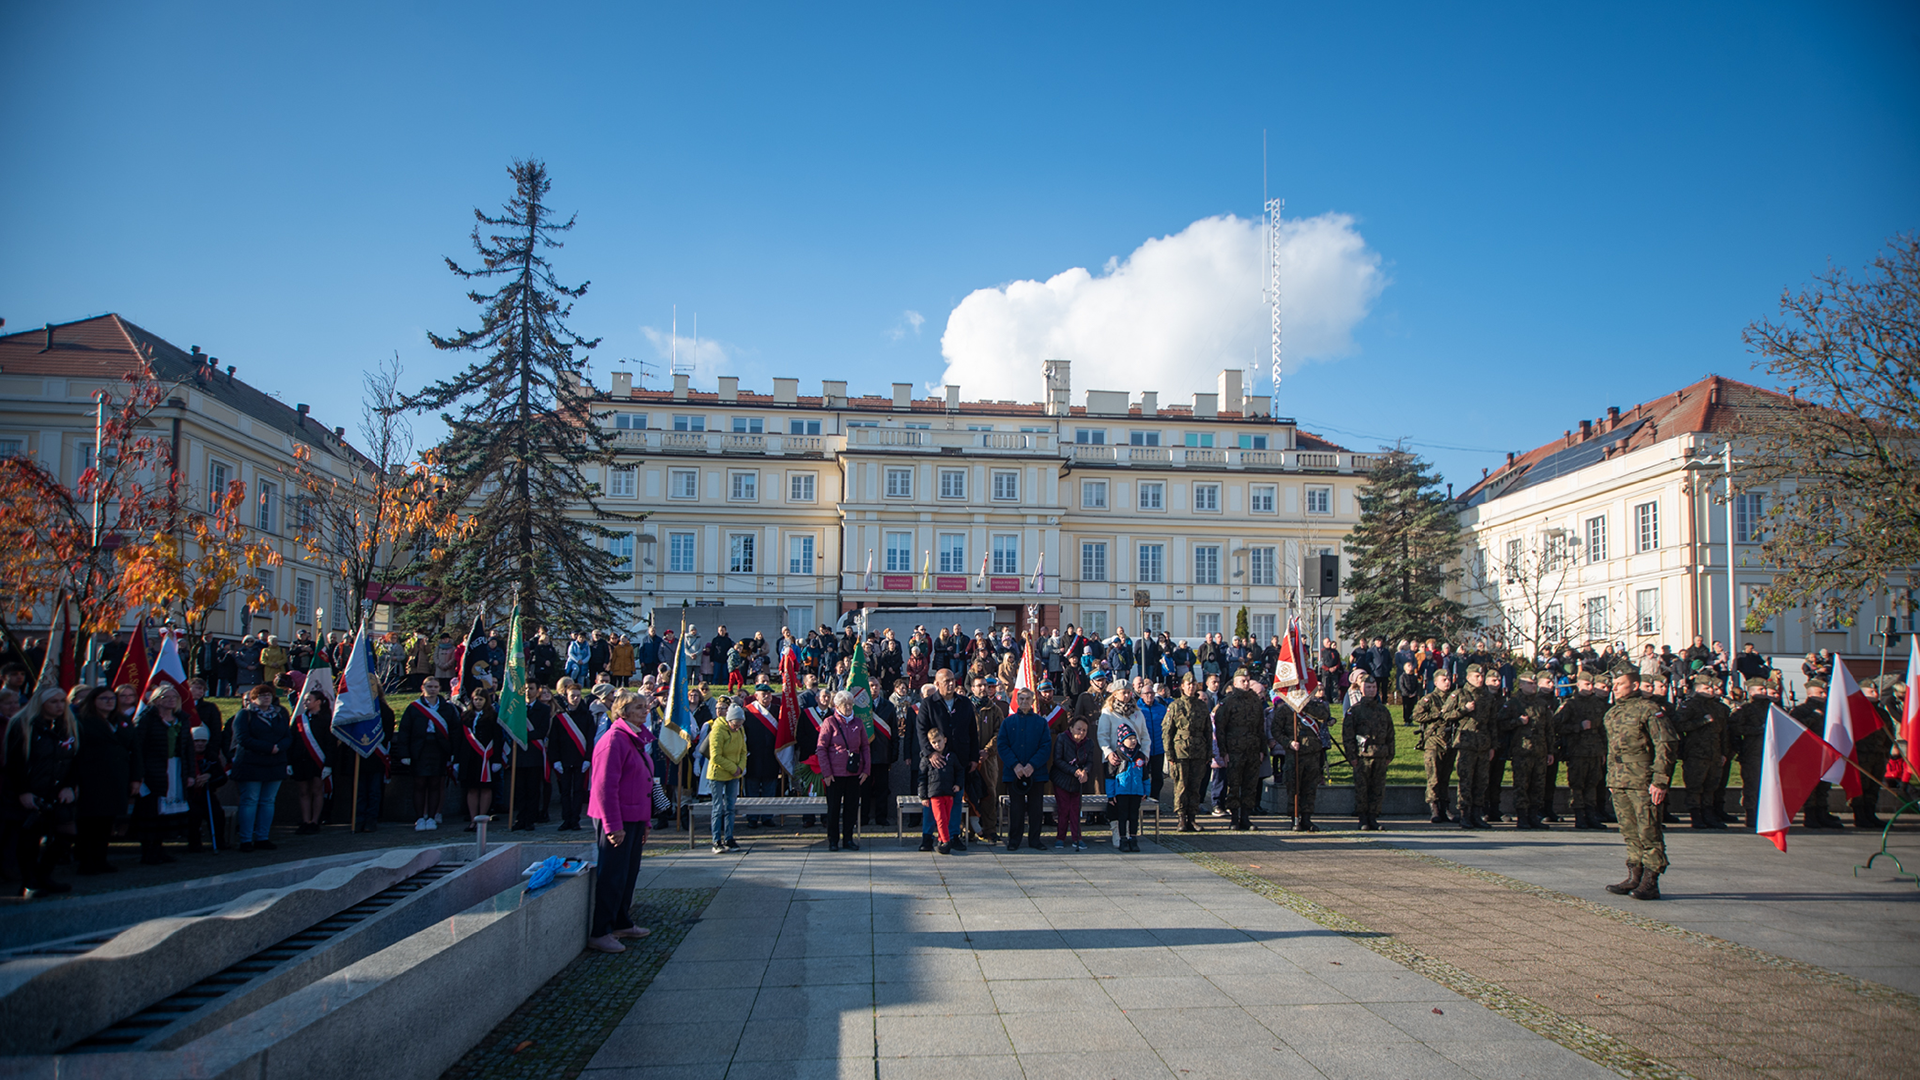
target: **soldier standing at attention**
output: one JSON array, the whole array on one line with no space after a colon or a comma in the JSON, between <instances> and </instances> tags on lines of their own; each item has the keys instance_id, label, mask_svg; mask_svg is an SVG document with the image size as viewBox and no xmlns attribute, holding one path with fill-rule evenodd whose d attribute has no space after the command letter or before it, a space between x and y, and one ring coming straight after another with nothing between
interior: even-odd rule
<instances>
[{"instance_id":1,"label":"soldier standing at attention","mask_svg":"<svg viewBox=\"0 0 1920 1080\"><path fill-rule=\"evenodd\" d=\"M1426 800L1431 810L1430 823L1440 824L1450 820L1446 812L1449 782L1455 768L1455 755L1452 747L1453 725L1442 716L1443 707L1452 690L1451 675L1443 668L1433 672L1434 689L1423 697L1415 706L1413 718L1419 729L1417 748L1422 752L1427 779Z\"/></svg>"},{"instance_id":2,"label":"soldier standing at attention","mask_svg":"<svg viewBox=\"0 0 1920 1080\"><path fill-rule=\"evenodd\" d=\"M1861 685L1862 692L1874 709L1880 721L1879 729L1857 739L1855 745L1856 757L1861 771L1866 774L1862 784L1862 795L1849 801L1856 828L1866 830L1883 828L1885 823L1876 813L1882 783L1893 746L1895 725L1882 698L1879 682L1868 680Z\"/></svg>"},{"instance_id":3,"label":"soldier standing at attention","mask_svg":"<svg viewBox=\"0 0 1920 1080\"><path fill-rule=\"evenodd\" d=\"M1756 805L1764 752L1764 735L1768 714L1774 703L1775 683L1757 678L1749 678L1743 687L1749 699L1732 713L1728 726L1733 746L1731 758L1737 756L1741 768L1743 785L1742 802L1743 823L1750 832L1757 827ZM1723 784L1725 773L1731 770L1730 763L1723 772Z\"/></svg>"},{"instance_id":4,"label":"soldier standing at attention","mask_svg":"<svg viewBox=\"0 0 1920 1080\"><path fill-rule=\"evenodd\" d=\"M1542 672L1537 676L1541 687L1536 693L1533 681L1524 674L1517 677L1509 718L1510 759L1513 767L1515 828L1528 830L1545 828L1543 817L1552 807L1553 789L1551 782L1555 749L1558 741L1553 718L1556 709L1551 672Z\"/></svg>"},{"instance_id":5,"label":"soldier standing at attention","mask_svg":"<svg viewBox=\"0 0 1920 1080\"><path fill-rule=\"evenodd\" d=\"M1494 739L1494 752L1489 762L1486 788L1478 803L1482 810L1483 824L1502 821L1500 793L1509 758L1508 744L1513 722L1513 698L1504 688L1503 679L1490 663L1486 669L1486 690L1493 701L1492 709L1495 720Z\"/></svg>"},{"instance_id":6,"label":"soldier standing at attention","mask_svg":"<svg viewBox=\"0 0 1920 1080\"><path fill-rule=\"evenodd\" d=\"M1295 769L1298 782L1296 795L1298 811L1292 830L1298 832L1319 831L1312 821L1319 785L1324 774L1325 754L1330 738L1331 716L1327 703L1315 697L1293 712L1293 733L1289 746L1296 757Z\"/></svg>"},{"instance_id":7,"label":"soldier standing at attention","mask_svg":"<svg viewBox=\"0 0 1920 1080\"><path fill-rule=\"evenodd\" d=\"M1688 798L1690 828L1696 829L1724 829L1725 825L1709 803L1714 781L1727 759L1726 744L1731 712L1719 697L1719 681L1713 674L1702 672L1693 677L1693 694L1680 705L1673 727L1681 740L1680 753Z\"/></svg>"},{"instance_id":8,"label":"soldier standing at attention","mask_svg":"<svg viewBox=\"0 0 1920 1080\"><path fill-rule=\"evenodd\" d=\"M1188 674L1181 679L1180 694L1169 706L1163 720L1163 743L1175 785L1174 799L1180 832L1197 832L1197 814L1201 798L1210 779L1210 759L1212 747L1211 723L1208 710L1192 675Z\"/></svg>"},{"instance_id":9,"label":"soldier standing at attention","mask_svg":"<svg viewBox=\"0 0 1920 1080\"><path fill-rule=\"evenodd\" d=\"M1261 785L1259 773L1260 764L1267 753L1264 706L1250 688L1247 670L1241 669L1234 673L1231 689L1223 695L1214 715L1225 760L1225 800L1232 815L1230 828L1242 831L1250 830L1252 813L1257 810Z\"/></svg>"},{"instance_id":10,"label":"soldier standing at attention","mask_svg":"<svg viewBox=\"0 0 1920 1080\"><path fill-rule=\"evenodd\" d=\"M1627 849L1627 879L1606 887L1609 892L1642 900L1659 900L1658 878L1668 867L1659 808L1668 798L1668 784L1678 744L1665 712L1655 700L1638 692L1639 673L1629 665L1616 670L1613 679L1614 703L1603 718L1608 740L1607 782Z\"/></svg>"},{"instance_id":11,"label":"soldier standing at attention","mask_svg":"<svg viewBox=\"0 0 1920 1080\"><path fill-rule=\"evenodd\" d=\"M1561 741L1562 755L1566 759L1571 810L1576 830L1604 829L1600 808L1606 769L1607 738L1604 725L1607 702L1595 686L1596 673L1592 667L1583 665L1577 677L1575 694L1563 701L1554 718L1554 726Z\"/></svg>"},{"instance_id":12,"label":"soldier standing at attention","mask_svg":"<svg viewBox=\"0 0 1920 1080\"><path fill-rule=\"evenodd\" d=\"M1442 715L1454 725L1454 747L1457 757L1459 813L1459 824L1464 829L1490 828L1483 817L1482 801L1487 791L1488 773L1499 732L1498 702L1494 692L1486 686L1484 666L1476 663L1467 666L1464 685L1453 692L1442 709Z\"/></svg>"},{"instance_id":13,"label":"soldier standing at attention","mask_svg":"<svg viewBox=\"0 0 1920 1080\"><path fill-rule=\"evenodd\" d=\"M1824 679L1813 677L1805 683L1807 698L1788 711L1789 716L1813 734L1824 739L1828 686ZM1830 811L1831 782L1820 780L1803 805L1803 827L1843 829L1844 823Z\"/></svg>"},{"instance_id":14,"label":"soldier standing at attention","mask_svg":"<svg viewBox=\"0 0 1920 1080\"><path fill-rule=\"evenodd\" d=\"M1357 672L1354 677L1361 690L1361 699L1345 710L1342 725L1342 740L1347 757L1352 766L1356 814L1362 831L1378 831L1380 827L1378 820L1383 801L1388 769L1394 757L1395 730L1391 715L1378 696L1380 682Z\"/></svg>"}]
</instances>

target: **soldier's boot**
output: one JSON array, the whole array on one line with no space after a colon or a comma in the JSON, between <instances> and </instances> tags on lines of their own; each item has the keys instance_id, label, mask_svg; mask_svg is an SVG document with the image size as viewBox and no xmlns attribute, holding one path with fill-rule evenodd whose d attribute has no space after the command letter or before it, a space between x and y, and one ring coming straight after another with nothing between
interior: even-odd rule
<instances>
[{"instance_id":1,"label":"soldier's boot","mask_svg":"<svg viewBox=\"0 0 1920 1080\"><path fill-rule=\"evenodd\" d=\"M1477 828L1475 811L1470 806L1462 805L1458 815L1458 826L1464 830L1473 830Z\"/></svg>"},{"instance_id":2,"label":"soldier's boot","mask_svg":"<svg viewBox=\"0 0 1920 1080\"><path fill-rule=\"evenodd\" d=\"M1643 874L1642 870L1639 866L1629 863L1627 867L1627 877L1620 883L1605 886L1606 891L1618 895L1629 895L1638 887Z\"/></svg>"},{"instance_id":3,"label":"soldier's boot","mask_svg":"<svg viewBox=\"0 0 1920 1080\"><path fill-rule=\"evenodd\" d=\"M1447 817L1443 804L1439 802L1430 802L1430 823L1439 824L1447 822Z\"/></svg>"},{"instance_id":4,"label":"soldier's boot","mask_svg":"<svg viewBox=\"0 0 1920 1080\"><path fill-rule=\"evenodd\" d=\"M1663 825L1675 825L1680 823L1680 819L1672 808L1672 803L1669 801L1662 804L1660 808L1661 815L1661 821Z\"/></svg>"},{"instance_id":5,"label":"soldier's boot","mask_svg":"<svg viewBox=\"0 0 1920 1080\"><path fill-rule=\"evenodd\" d=\"M1487 816L1487 811L1483 808L1477 808L1475 812L1475 824L1478 829L1487 830L1492 828Z\"/></svg>"},{"instance_id":6,"label":"soldier's boot","mask_svg":"<svg viewBox=\"0 0 1920 1080\"><path fill-rule=\"evenodd\" d=\"M1532 816L1532 828L1539 830L1543 830L1551 827L1547 824L1548 818L1537 813Z\"/></svg>"},{"instance_id":7,"label":"soldier's boot","mask_svg":"<svg viewBox=\"0 0 1920 1080\"><path fill-rule=\"evenodd\" d=\"M1302 831L1311 832L1316 832L1320 831L1313 821L1311 812L1303 812L1301 816L1304 824Z\"/></svg>"},{"instance_id":8,"label":"soldier's boot","mask_svg":"<svg viewBox=\"0 0 1920 1080\"><path fill-rule=\"evenodd\" d=\"M1630 894L1635 900L1658 900L1662 899L1658 886L1658 881L1661 872L1656 870L1645 870L1641 875L1639 883Z\"/></svg>"},{"instance_id":9,"label":"soldier's boot","mask_svg":"<svg viewBox=\"0 0 1920 1080\"><path fill-rule=\"evenodd\" d=\"M1179 820L1178 832L1189 833L1198 832L1197 825L1195 816L1191 814L1181 814Z\"/></svg>"},{"instance_id":10,"label":"soldier's boot","mask_svg":"<svg viewBox=\"0 0 1920 1080\"><path fill-rule=\"evenodd\" d=\"M1689 827L1696 830L1719 829L1725 829L1724 825L1711 819L1707 812L1703 809L1694 809L1689 811Z\"/></svg>"},{"instance_id":11,"label":"soldier's boot","mask_svg":"<svg viewBox=\"0 0 1920 1080\"><path fill-rule=\"evenodd\" d=\"M1552 823L1561 823L1562 817L1556 813L1550 811L1540 816L1541 820Z\"/></svg>"},{"instance_id":12,"label":"soldier's boot","mask_svg":"<svg viewBox=\"0 0 1920 1080\"><path fill-rule=\"evenodd\" d=\"M1877 799L1873 796L1865 796L1851 801L1855 828L1866 830L1876 830L1884 828L1885 822L1875 814L1875 803Z\"/></svg>"}]
</instances>

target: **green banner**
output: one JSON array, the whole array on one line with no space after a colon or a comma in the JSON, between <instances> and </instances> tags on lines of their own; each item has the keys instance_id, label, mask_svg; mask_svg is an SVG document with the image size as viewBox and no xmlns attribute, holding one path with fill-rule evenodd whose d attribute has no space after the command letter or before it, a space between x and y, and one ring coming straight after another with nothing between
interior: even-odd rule
<instances>
[{"instance_id":1,"label":"green banner","mask_svg":"<svg viewBox=\"0 0 1920 1080\"><path fill-rule=\"evenodd\" d=\"M874 732L871 683L868 671L864 641L857 640L852 659L847 689L854 695L853 715L862 721L867 738L872 739Z\"/></svg>"},{"instance_id":2,"label":"green banner","mask_svg":"<svg viewBox=\"0 0 1920 1080\"><path fill-rule=\"evenodd\" d=\"M524 749L527 744L528 727L527 714L527 673L523 647L521 619L517 604L511 615L505 667L502 679L498 715L501 726L517 747Z\"/></svg>"}]
</instances>

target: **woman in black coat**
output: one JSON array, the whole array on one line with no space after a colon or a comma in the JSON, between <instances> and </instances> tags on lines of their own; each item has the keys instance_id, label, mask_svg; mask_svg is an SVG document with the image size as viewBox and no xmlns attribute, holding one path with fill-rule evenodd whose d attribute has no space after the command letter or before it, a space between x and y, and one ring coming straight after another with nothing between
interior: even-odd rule
<instances>
[{"instance_id":1,"label":"woman in black coat","mask_svg":"<svg viewBox=\"0 0 1920 1080\"><path fill-rule=\"evenodd\" d=\"M23 880L19 895L29 898L39 894L71 892L71 885L52 881L52 869L63 857L74 833L74 805L78 796L72 774L77 741L66 698L55 685L37 691L10 721L5 738L5 788L15 800L6 809L18 822L16 859Z\"/></svg>"},{"instance_id":2,"label":"woman in black coat","mask_svg":"<svg viewBox=\"0 0 1920 1080\"><path fill-rule=\"evenodd\" d=\"M117 695L110 687L77 688L69 695L69 706L75 718L78 743L73 775L78 791L76 805L76 871L84 876L112 872L116 869L106 859L115 819L126 817L130 800L138 796L138 753L132 727L119 716Z\"/></svg>"},{"instance_id":3,"label":"woman in black coat","mask_svg":"<svg viewBox=\"0 0 1920 1080\"><path fill-rule=\"evenodd\" d=\"M495 776L503 767L501 751L502 735L489 693L483 688L475 688L471 696L472 707L463 730L455 737L454 754L457 776L464 792L469 816L466 831L474 831L473 817L490 814Z\"/></svg>"},{"instance_id":4,"label":"woman in black coat","mask_svg":"<svg viewBox=\"0 0 1920 1080\"><path fill-rule=\"evenodd\" d=\"M161 847L165 831L185 824L189 787L203 785L205 780L190 733L195 720L184 712L180 695L171 683L154 685L133 721L139 753L139 777L146 790L135 803L135 823L141 839L143 865L160 865L176 861Z\"/></svg>"},{"instance_id":5,"label":"woman in black coat","mask_svg":"<svg viewBox=\"0 0 1920 1080\"><path fill-rule=\"evenodd\" d=\"M241 853L256 849L273 850L275 846L269 838L278 789L288 776L288 760L293 741L291 718L278 701L273 686L262 682L251 689L246 706L236 715L232 728L234 763L229 776L239 787L235 839Z\"/></svg>"},{"instance_id":6,"label":"woman in black coat","mask_svg":"<svg viewBox=\"0 0 1920 1080\"><path fill-rule=\"evenodd\" d=\"M300 712L293 719L293 744L289 754L290 774L299 799L301 823L296 831L302 835L320 832L319 818L326 796L327 781L331 778L335 738L331 729L332 704L324 693L314 690L302 695Z\"/></svg>"}]
</instances>

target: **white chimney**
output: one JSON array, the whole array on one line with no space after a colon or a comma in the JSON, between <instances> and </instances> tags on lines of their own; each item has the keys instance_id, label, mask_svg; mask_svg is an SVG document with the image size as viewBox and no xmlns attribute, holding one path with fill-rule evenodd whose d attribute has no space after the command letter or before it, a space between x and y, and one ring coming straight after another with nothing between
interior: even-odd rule
<instances>
[{"instance_id":1,"label":"white chimney","mask_svg":"<svg viewBox=\"0 0 1920 1080\"><path fill-rule=\"evenodd\" d=\"M1042 360L1046 391L1045 405L1047 415L1064 416L1069 414L1071 388L1070 361L1058 359Z\"/></svg>"},{"instance_id":2,"label":"white chimney","mask_svg":"<svg viewBox=\"0 0 1920 1080\"><path fill-rule=\"evenodd\" d=\"M1143 416L1152 417L1157 415L1157 392L1151 391L1142 391L1140 401L1140 408Z\"/></svg>"},{"instance_id":3,"label":"white chimney","mask_svg":"<svg viewBox=\"0 0 1920 1080\"><path fill-rule=\"evenodd\" d=\"M951 384L945 385L946 410L951 413L958 411L960 403L960 386Z\"/></svg>"},{"instance_id":4,"label":"white chimney","mask_svg":"<svg viewBox=\"0 0 1920 1080\"><path fill-rule=\"evenodd\" d=\"M719 400L723 402L736 402L738 398L738 377L722 376L717 379Z\"/></svg>"},{"instance_id":5,"label":"white chimney","mask_svg":"<svg viewBox=\"0 0 1920 1080\"><path fill-rule=\"evenodd\" d=\"M675 373L673 377L673 387L672 396L675 401L688 401L689 383L689 375L682 373Z\"/></svg>"},{"instance_id":6,"label":"white chimney","mask_svg":"<svg viewBox=\"0 0 1920 1080\"><path fill-rule=\"evenodd\" d=\"M1243 396L1243 381L1244 373L1241 369L1229 368L1221 371L1218 378L1218 407L1223 411L1231 413L1241 413L1244 405Z\"/></svg>"},{"instance_id":7,"label":"white chimney","mask_svg":"<svg viewBox=\"0 0 1920 1080\"><path fill-rule=\"evenodd\" d=\"M612 393L616 398L631 397L633 388L631 372L617 372L612 372Z\"/></svg>"},{"instance_id":8,"label":"white chimney","mask_svg":"<svg viewBox=\"0 0 1920 1080\"><path fill-rule=\"evenodd\" d=\"M829 408L838 408L845 407L847 403L847 382L843 380L822 380L822 388L823 404Z\"/></svg>"},{"instance_id":9,"label":"white chimney","mask_svg":"<svg viewBox=\"0 0 1920 1080\"><path fill-rule=\"evenodd\" d=\"M773 390L774 402L784 404L793 404L797 402L798 379L792 378L774 378L773 383Z\"/></svg>"},{"instance_id":10,"label":"white chimney","mask_svg":"<svg viewBox=\"0 0 1920 1080\"><path fill-rule=\"evenodd\" d=\"M913 383L894 382L892 386L893 390L893 409L897 411L910 410L911 396Z\"/></svg>"},{"instance_id":11,"label":"white chimney","mask_svg":"<svg viewBox=\"0 0 1920 1080\"><path fill-rule=\"evenodd\" d=\"M1195 393L1192 414L1197 418L1215 418L1218 414L1218 394Z\"/></svg>"}]
</instances>

